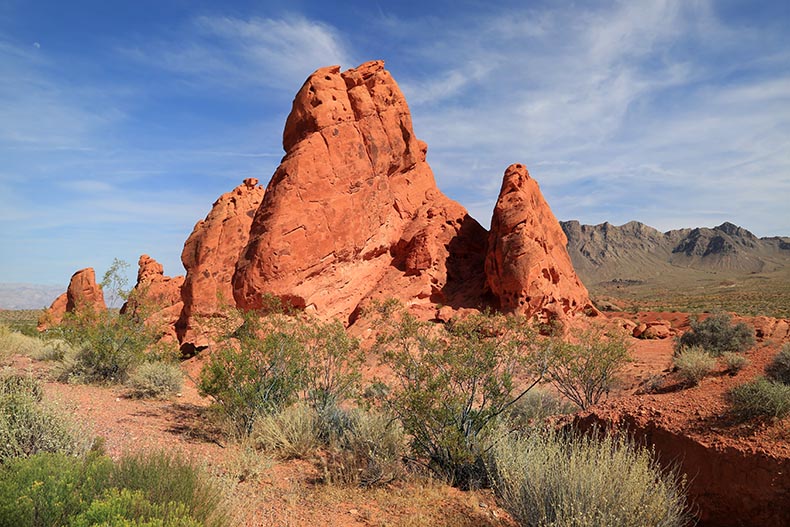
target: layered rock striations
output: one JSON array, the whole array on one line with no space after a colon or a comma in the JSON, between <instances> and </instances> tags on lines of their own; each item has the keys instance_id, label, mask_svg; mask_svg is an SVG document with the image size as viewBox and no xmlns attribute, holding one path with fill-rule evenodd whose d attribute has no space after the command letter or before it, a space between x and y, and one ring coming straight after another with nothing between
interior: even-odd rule
<instances>
[{"instance_id":1,"label":"layered rock striations","mask_svg":"<svg viewBox=\"0 0 790 527\"><path fill-rule=\"evenodd\" d=\"M200 327L199 318L212 317L220 313L228 306L234 306L231 280L240 254L248 242L253 216L263 200L264 190L255 178L247 178L241 185L217 198L205 219L198 222L184 245L181 259L187 274L180 292L183 306L176 328L180 341L196 347L205 346L207 342L206 330Z\"/></svg>"},{"instance_id":2,"label":"layered rock striations","mask_svg":"<svg viewBox=\"0 0 790 527\"><path fill-rule=\"evenodd\" d=\"M273 294L299 308L315 311L323 316L349 319L367 297L395 296L417 304L478 302L482 293L486 231L458 204L439 192L426 159L427 146L414 135L409 110L401 91L380 60L341 73L338 66L319 69L309 77L296 96L282 136L286 155L274 175L252 223L250 240L239 261L233 281L234 299L243 308L260 308L263 294Z\"/></svg>"},{"instance_id":3,"label":"layered rock striations","mask_svg":"<svg viewBox=\"0 0 790 527\"><path fill-rule=\"evenodd\" d=\"M106 306L102 290L96 282L94 269L89 267L75 272L71 278L66 292L59 296L45 312L39 322L38 329L42 331L53 325L59 324L66 313L73 313L84 309L105 310Z\"/></svg>"},{"instance_id":4,"label":"layered rock striations","mask_svg":"<svg viewBox=\"0 0 790 527\"><path fill-rule=\"evenodd\" d=\"M542 195L536 181L530 177L526 167L521 164L514 164L507 168L492 218L485 266L487 285L499 301L499 308L504 311L521 313L529 316L536 315L545 320L564 319L577 312L594 312L587 290L576 275L566 248L567 242L566 236Z\"/></svg>"}]
</instances>

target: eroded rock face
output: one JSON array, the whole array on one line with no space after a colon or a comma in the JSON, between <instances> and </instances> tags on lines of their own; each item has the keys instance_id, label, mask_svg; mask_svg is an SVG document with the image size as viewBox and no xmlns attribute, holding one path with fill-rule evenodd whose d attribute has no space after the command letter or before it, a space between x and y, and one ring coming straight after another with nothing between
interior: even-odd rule
<instances>
[{"instance_id":1,"label":"eroded rock face","mask_svg":"<svg viewBox=\"0 0 790 527\"><path fill-rule=\"evenodd\" d=\"M145 254L140 256L138 263L138 272L136 285L131 292L128 300L121 309L121 313L144 318L146 324L160 330L162 335L170 340L176 340L175 325L179 318L184 304L181 299L181 288L184 282L184 276L169 277L164 275L163 266L153 258Z\"/></svg>"},{"instance_id":2,"label":"eroded rock face","mask_svg":"<svg viewBox=\"0 0 790 527\"><path fill-rule=\"evenodd\" d=\"M196 326L196 318L214 316L222 312L225 306L234 305L231 281L240 253L247 243L254 214L263 200L264 190L255 178L249 178L233 190L220 196L205 219L198 222L185 244L181 258L187 272L181 291L183 306L177 326L180 341L188 346L200 347L207 345L206 333Z\"/></svg>"},{"instance_id":3,"label":"eroded rock face","mask_svg":"<svg viewBox=\"0 0 790 527\"><path fill-rule=\"evenodd\" d=\"M297 95L285 127L283 142L287 154L274 174L252 224L250 240L239 261L233 281L233 295L240 308L259 308L262 295L268 293L324 317L338 317L350 321L365 298L393 296L427 307L439 302L451 305L477 305L482 293L486 231L459 205L438 191L430 168L425 160L427 146L415 137L408 106L396 83L378 60L341 73L338 66L319 69L309 77Z\"/></svg>"},{"instance_id":4,"label":"eroded rock face","mask_svg":"<svg viewBox=\"0 0 790 527\"><path fill-rule=\"evenodd\" d=\"M501 310L508 312L515 312L548 320L558 319L562 320L575 313L595 311L585 287L578 278L573 268L566 248L567 242L566 236L542 195L536 181L530 177L526 167L521 164L512 164L506 171L497 203L492 217L485 268L488 287L499 300Z\"/></svg>"},{"instance_id":5,"label":"eroded rock face","mask_svg":"<svg viewBox=\"0 0 790 527\"><path fill-rule=\"evenodd\" d=\"M72 275L66 293L59 296L45 312L39 322L38 329L42 331L61 322L65 314L76 312L83 309L106 310L106 306L101 288L96 282L94 269L89 267L78 271Z\"/></svg>"}]
</instances>

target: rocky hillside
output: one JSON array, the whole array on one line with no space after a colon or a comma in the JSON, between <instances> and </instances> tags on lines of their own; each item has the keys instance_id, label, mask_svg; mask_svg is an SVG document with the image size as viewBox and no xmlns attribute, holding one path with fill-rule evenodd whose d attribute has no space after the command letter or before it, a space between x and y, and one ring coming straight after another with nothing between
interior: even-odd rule
<instances>
[{"instance_id":1,"label":"rocky hillside","mask_svg":"<svg viewBox=\"0 0 790 527\"><path fill-rule=\"evenodd\" d=\"M647 281L659 277L693 275L698 272L718 272L738 274L770 273L790 268L790 238L759 238L747 230L728 222L716 227L672 230L663 233L651 227L634 221L618 226L607 223L596 225L583 225L576 221L564 221L561 225L568 239L568 250L575 269L588 287L602 282L618 281L626 284Z\"/></svg>"}]
</instances>

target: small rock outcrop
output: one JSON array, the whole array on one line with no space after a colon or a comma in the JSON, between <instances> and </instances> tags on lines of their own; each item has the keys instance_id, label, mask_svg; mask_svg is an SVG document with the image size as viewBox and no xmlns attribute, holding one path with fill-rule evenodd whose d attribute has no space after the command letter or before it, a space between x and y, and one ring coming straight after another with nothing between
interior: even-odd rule
<instances>
[{"instance_id":1,"label":"small rock outcrop","mask_svg":"<svg viewBox=\"0 0 790 527\"><path fill-rule=\"evenodd\" d=\"M197 348L207 345L208 341L204 331L197 326L196 318L217 316L227 305L234 306L231 281L240 253L247 244L254 215L264 198L264 190L255 178L247 178L241 185L217 198L205 219L197 223L184 246L181 257L187 275L180 292L183 306L176 328L182 346ZM293 211L296 215L302 211Z\"/></svg>"},{"instance_id":2,"label":"small rock outcrop","mask_svg":"<svg viewBox=\"0 0 790 527\"><path fill-rule=\"evenodd\" d=\"M164 275L163 265L144 253L138 260L138 271L136 284L130 293L129 298L121 309L121 313L143 318L146 324L161 330L162 336L171 341L176 340L175 325L180 316L183 306L181 298L181 289L184 282L184 276L169 277Z\"/></svg>"},{"instance_id":3,"label":"small rock outcrop","mask_svg":"<svg viewBox=\"0 0 790 527\"><path fill-rule=\"evenodd\" d=\"M476 305L482 293L486 231L458 204L439 192L426 158L427 146L415 136L406 99L381 61L373 61L341 73L339 66L319 69L308 78L296 96L284 130L283 143L286 154L272 178L252 224L249 242L237 265L233 283L234 298L241 308L260 308L263 294L272 294L295 306L328 317L338 317L351 322L365 298L390 295L435 312L435 303Z\"/></svg>"},{"instance_id":4,"label":"small rock outcrop","mask_svg":"<svg viewBox=\"0 0 790 527\"><path fill-rule=\"evenodd\" d=\"M544 320L564 319L573 314L586 311L595 312L586 289L577 276L572 265L566 248L567 242L566 236L542 195L536 181L530 177L526 167L520 164L512 164L506 171L497 203L492 217L485 268L488 287L499 300L502 311L520 313L530 316L535 315Z\"/></svg>"},{"instance_id":5,"label":"small rock outcrop","mask_svg":"<svg viewBox=\"0 0 790 527\"><path fill-rule=\"evenodd\" d=\"M106 305L101 287L96 282L94 269L89 267L78 271L72 275L67 291L58 297L44 313L39 321L38 329L42 331L61 322L65 314L79 311L83 309L106 310Z\"/></svg>"}]
</instances>

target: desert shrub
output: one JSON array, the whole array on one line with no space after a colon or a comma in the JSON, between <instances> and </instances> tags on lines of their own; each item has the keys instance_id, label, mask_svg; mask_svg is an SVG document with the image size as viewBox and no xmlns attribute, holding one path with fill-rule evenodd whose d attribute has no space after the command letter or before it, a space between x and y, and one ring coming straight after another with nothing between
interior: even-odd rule
<instances>
[{"instance_id":1,"label":"desert shrub","mask_svg":"<svg viewBox=\"0 0 790 527\"><path fill-rule=\"evenodd\" d=\"M657 526L666 527L688 525L690 519L686 511L685 482L675 471L661 469L652 453L623 437L593 437L548 430L534 432L526 436L511 435L496 443L490 465L491 477L498 500L521 526L562 526L585 527L609 526L636 527Z\"/></svg>"},{"instance_id":2,"label":"desert shrub","mask_svg":"<svg viewBox=\"0 0 790 527\"><path fill-rule=\"evenodd\" d=\"M378 411L356 409L348 414L347 427L338 435L331 439L323 464L324 481L334 484L368 487L387 484L403 476L404 468L402 461L405 451L405 438L403 429L399 422L391 417Z\"/></svg>"},{"instance_id":3,"label":"desert shrub","mask_svg":"<svg viewBox=\"0 0 790 527\"><path fill-rule=\"evenodd\" d=\"M0 464L17 457L27 457L42 452L57 452L73 454L83 451L86 446L79 440L75 429L66 417L41 404L41 388L35 380L24 376L5 374L0 382Z\"/></svg>"},{"instance_id":4,"label":"desert shrub","mask_svg":"<svg viewBox=\"0 0 790 527\"><path fill-rule=\"evenodd\" d=\"M782 418L790 414L790 386L777 381L761 377L749 382L735 387L728 392L728 398L734 414L741 419L749 419L757 417Z\"/></svg>"},{"instance_id":5,"label":"desert shrub","mask_svg":"<svg viewBox=\"0 0 790 527\"><path fill-rule=\"evenodd\" d=\"M190 527L194 526L217 527L227 525L224 505L218 490L204 474L193 465L179 457L163 453L139 454L124 457L116 463L96 451L84 457L76 457L59 454L40 454L26 458L13 459L0 467L0 527L28 527L67 525L73 526L90 525L150 527Z\"/></svg>"},{"instance_id":6,"label":"desert shrub","mask_svg":"<svg viewBox=\"0 0 790 527\"><path fill-rule=\"evenodd\" d=\"M785 384L790 385L790 344L785 344L780 351L766 368L766 374L772 379Z\"/></svg>"},{"instance_id":7,"label":"desert shrub","mask_svg":"<svg viewBox=\"0 0 790 527\"><path fill-rule=\"evenodd\" d=\"M127 489L109 489L103 498L93 501L86 510L73 518L69 523L69 527L93 527L97 526L108 527L202 527L202 524L190 516L185 505L179 502L171 502L160 504L150 502L141 491L131 491Z\"/></svg>"},{"instance_id":8,"label":"desert shrub","mask_svg":"<svg viewBox=\"0 0 790 527\"><path fill-rule=\"evenodd\" d=\"M674 364L682 380L690 386L696 386L703 378L711 373L716 367L716 359L702 348L697 346L682 349L673 359Z\"/></svg>"},{"instance_id":9,"label":"desert shrub","mask_svg":"<svg viewBox=\"0 0 790 527\"><path fill-rule=\"evenodd\" d=\"M571 341L556 337L549 339L539 354L533 355L533 362L538 371L545 372L545 378L554 385L559 392L581 408L585 409L596 404L610 391L617 379L617 375L629 360L629 350L625 337L620 333L607 333L599 326L574 334Z\"/></svg>"},{"instance_id":10,"label":"desert shrub","mask_svg":"<svg viewBox=\"0 0 790 527\"><path fill-rule=\"evenodd\" d=\"M116 315L108 311L96 312L89 309L84 309L74 314L67 314L60 325L47 331L48 335L63 340L73 349L73 353L66 353L62 360L62 366L59 370L61 380L71 382L98 383L103 384L110 383L121 384L125 382L131 370L144 362L146 349L156 341L157 335L155 330L146 326L142 321L123 315Z\"/></svg>"},{"instance_id":11,"label":"desert shrub","mask_svg":"<svg viewBox=\"0 0 790 527\"><path fill-rule=\"evenodd\" d=\"M463 488L485 482L486 476L482 460L490 446L489 438L507 410L536 384L537 380L522 389L516 390L513 377L523 365L534 342L533 332L523 319L488 314L472 315L461 320L453 320L442 326L418 321L394 301L376 306L379 331L375 347L396 378L393 388L381 390L379 398L389 412L400 420L407 434L411 435L411 449L417 461L423 463L437 475Z\"/></svg>"},{"instance_id":12,"label":"desert shrub","mask_svg":"<svg viewBox=\"0 0 790 527\"><path fill-rule=\"evenodd\" d=\"M63 361L68 354L73 356L74 351L68 343L63 340L52 338L43 341L43 345L41 349L33 353L32 357L37 360L48 361Z\"/></svg>"},{"instance_id":13,"label":"desert shrub","mask_svg":"<svg viewBox=\"0 0 790 527\"><path fill-rule=\"evenodd\" d=\"M721 357L727 371L733 374L737 373L749 364L749 360L744 354L736 352L724 352Z\"/></svg>"},{"instance_id":14,"label":"desert shrub","mask_svg":"<svg viewBox=\"0 0 790 527\"><path fill-rule=\"evenodd\" d=\"M690 322L691 329L682 335L676 342L676 353L686 347L699 346L714 356L719 356L725 352L744 352L755 344L754 330L743 321L733 325L729 314L716 314L702 321L693 319Z\"/></svg>"},{"instance_id":15,"label":"desert shrub","mask_svg":"<svg viewBox=\"0 0 790 527\"><path fill-rule=\"evenodd\" d=\"M221 410L240 434L249 434L256 419L269 413L275 413L296 401L300 396L320 412L331 411L340 403L356 393L359 382L359 366L363 358L359 351L358 341L348 336L340 322L327 323L275 311L263 316L257 312L238 313L227 318L241 318L242 324L223 338L202 371L199 386L203 394L212 396Z\"/></svg>"},{"instance_id":16,"label":"desert shrub","mask_svg":"<svg viewBox=\"0 0 790 527\"><path fill-rule=\"evenodd\" d=\"M30 375L18 373L12 370L0 371L0 397L9 396L27 396L35 402L41 402L43 398L43 391L40 382Z\"/></svg>"},{"instance_id":17,"label":"desert shrub","mask_svg":"<svg viewBox=\"0 0 790 527\"><path fill-rule=\"evenodd\" d=\"M93 454L81 459L62 454L42 453L31 457L12 459L0 466L0 527L30 527L68 525L68 520L82 511L97 496L105 489L112 469L112 464L109 458Z\"/></svg>"},{"instance_id":18,"label":"desert shrub","mask_svg":"<svg viewBox=\"0 0 790 527\"><path fill-rule=\"evenodd\" d=\"M536 388L531 390L512 406L507 414L507 426L512 430L528 430L536 426L541 426L543 421L550 416L561 415L572 413L577 408L574 404L543 389Z\"/></svg>"},{"instance_id":19,"label":"desert shrub","mask_svg":"<svg viewBox=\"0 0 790 527\"><path fill-rule=\"evenodd\" d=\"M15 331L4 325L0 324L0 363L12 355L18 355L35 356L44 346L44 342L39 338L32 336L25 335L19 332Z\"/></svg>"},{"instance_id":20,"label":"desert shrub","mask_svg":"<svg viewBox=\"0 0 790 527\"><path fill-rule=\"evenodd\" d=\"M275 331L259 337L260 324L254 315L247 315L243 324L232 336L220 344L218 349L214 350L200 375L199 388L202 394L212 396L216 404L238 432L246 435L251 432L255 420L261 416L278 411L296 401L300 390L305 386L306 360L301 346L296 337L282 331Z\"/></svg>"},{"instance_id":21,"label":"desert shrub","mask_svg":"<svg viewBox=\"0 0 790 527\"><path fill-rule=\"evenodd\" d=\"M183 373L178 363L158 361L149 361L143 363L132 371L127 382L132 396L143 398L165 398L180 391L183 383Z\"/></svg>"},{"instance_id":22,"label":"desert shrub","mask_svg":"<svg viewBox=\"0 0 790 527\"><path fill-rule=\"evenodd\" d=\"M297 403L286 408L279 412L267 414L256 419L252 429L251 437L256 447L264 451L271 452L283 459L306 458L315 454L316 450L324 443L322 440L318 413L314 408L303 403Z\"/></svg>"},{"instance_id":23,"label":"desert shrub","mask_svg":"<svg viewBox=\"0 0 790 527\"><path fill-rule=\"evenodd\" d=\"M219 527L228 523L227 514L220 489L209 477L206 473L187 459L179 455L163 451L127 454L114 464L110 478L110 487L142 492L148 501L158 504L179 503L184 504L189 515L206 527Z\"/></svg>"}]
</instances>

